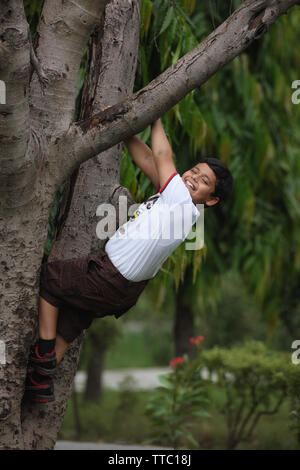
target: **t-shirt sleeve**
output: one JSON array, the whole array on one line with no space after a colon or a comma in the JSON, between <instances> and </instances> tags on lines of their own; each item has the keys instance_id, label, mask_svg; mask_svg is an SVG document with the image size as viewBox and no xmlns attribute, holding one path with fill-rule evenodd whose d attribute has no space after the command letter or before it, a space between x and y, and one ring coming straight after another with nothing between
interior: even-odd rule
<instances>
[{"instance_id":1,"label":"t-shirt sleeve","mask_svg":"<svg viewBox=\"0 0 300 470\"><path fill-rule=\"evenodd\" d=\"M177 204L192 203L192 199L189 192L177 171L170 176L164 185L160 190L161 197L164 202L170 204Z\"/></svg>"}]
</instances>

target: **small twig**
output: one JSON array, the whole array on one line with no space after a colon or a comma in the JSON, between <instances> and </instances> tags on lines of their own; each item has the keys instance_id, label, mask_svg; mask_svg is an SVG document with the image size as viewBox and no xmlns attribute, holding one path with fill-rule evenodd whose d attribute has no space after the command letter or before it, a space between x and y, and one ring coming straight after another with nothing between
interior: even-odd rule
<instances>
[{"instance_id":1,"label":"small twig","mask_svg":"<svg viewBox=\"0 0 300 470\"><path fill-rule=\"evenodd\" d=\"M31 81L34 70L36 72L40 83L43 95L45 94L45 89L48 84L49 84L49 80L46 73L44 71L35 53L33 45L31 35L29 27L28 29L30 48L30 59L32 67L30 78L30 82Z\"/></svg>"}]
</instances>

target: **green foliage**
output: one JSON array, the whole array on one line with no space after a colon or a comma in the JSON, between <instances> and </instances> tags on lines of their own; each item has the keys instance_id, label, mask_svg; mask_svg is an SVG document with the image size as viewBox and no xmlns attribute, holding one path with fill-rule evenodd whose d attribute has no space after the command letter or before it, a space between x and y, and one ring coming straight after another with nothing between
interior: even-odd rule
<instances>
[{"instance_id":1,"label":"green foliage","mask_svg":"<svg viewBox=\"0 0 300 470\"><path fill-rule=\"evenodd\" d=\"M168 445L170 442L174 449L178 449L183 438L188 442L190 449L198 449L198 444L190 430L192 418L207 417L211 416L206 410L208 401L205 390L205 386L197 368L198 366L196 361L189 361L188 355L184 355L181 363L174 365L174 371L168 374L158 376L162 386L156 388L151 399L146 407L146 412L151 418L157 430L154 434L153 438L147 442L159 442Z\"/></svg>"},{"instance_id":2,"label":"green foliage","mask_svg":"<svg viewBox=\"0 0 300 470\"><path fill-rule=\"evenodd\" d=\"M217 347L203 352L199 362L209 370L210 374L215 373L218 384L226 393L226 401L220 405L220 412L225 415L228 430L227 449L233 449L242 441L250 439L261 417L275 415L285 399L294 395L295 389L295 366L291 364L291 356L283 353L269 351L263 343L255 341L248 341L241 347L235 347L228 349ZM299 377L296 381L299 385Z\"/></svg>"},{"instance_id":3,"label":"green foliage","mask_svg":"<svg viewBox=\"0 0 300 470\"><path fill-rule=\"evenodd\" d=\"M132 383L129 377L122 383L119 391L104 388L101 400L98 402L86 402L82 394L77 393L77 401L78 405L77 414L77 429L76 429L74 393L69 401L62 428L60 431L59 439L66 440L82 440L86 442L110 442L130 444L143 443L143 440L149 437L151 430L151 424L145 415L144 411L148 398L148 392L139 392L132 389Z\"/></svg>"},{"instance_id":4,"label":"green foliage","mask_svg":"<svg viewBox=\"0 0 300 470\"><path fill-rule=\"evenodd\" d=\"M216 304L212 303L208 305L205 314L198 315L195 327L202 332L205 338L205 344L207 348L211 348L216 345L223 347L240 346L248 339L264 340L266 327L252 297L247 292L241 281L240 277L233 273L229 273L222 277L217 290L219 297ZM281 345L283 349L287 348L284 340ZM272 342L272 347L275 347L273 337ZM201 303L198 308L201 312Z\"/></svg>"},{"instance_id":5,"label":"green foliage","mask_svg":"<svg viewBox=\"0 0 300 470\"><path fill-rule=\"evenodd\" d=\"M231 170L235 179L234 195L227 205L205 211L205 257L195 250L186 260L186 251L178 248L153 282L161 283L171 279L171 274L175 271L175 283L183 282L186 268L190 262L195 268L195 292L205 292L202 301L204 310L211 301L210 291L214 297L218 288L219 278L225 271L233 269L241 275L250 293L254 295L270 336L278 324L279 315L289 301L299 272L300 259L299 248L300 235L299 231L300 169L298 154L300 139L299 125L300 107L291 103L291 84L300 61L298 44L300 34L297 25L300 19L300 9L295 7L276 22L264 37L212 77L206 84L190 93L163 116L163 124L171 141L177 169L181 173L206 156L216 156L225 162ZM211 2L173 1L167 2L146 0L142 2L141 42L142 60L141 75L137 76L135 88L139 89L147 84L168 67L198 44L241 3L237 0L215 4Z\"/></svg>"},{"instance_id":6,"label":"green foliage","mask_svg":"<svg viewBox=\"0 0 300 470\"><path fill-rule=\"evenodd\" d=\"M83 365L87 365L92 357L107 350L108 348L112 348L116 342L122 335L122 331L119 323L114 320L116 319L109 316L99 319L95 319L92 324L89 328L86 333L86 337L81 351L79 367L80 369Z\"/></svg>"},{"instance_id":7,"label":"green foliage","mask_svg":"<svg viewBox=\"0 0 300 470\"><path fill-rule=\"evenodd\" d=\"M122 422L116 420L115 410L123 407L123 390L118 391L105 387L101 401L97 403L85 402L80 392L77 395L80 432L76 432L74 414L74 394L69 401L62 427L59 434L59 440L81 440L85 442L100 442L141 445L147 445L154 431L152 421L149 416L145 415L145 407L153 395L153 390L139 392L130 390L135 398L131 403L131 407L122 416ZM277 414L273 415L271 419L264 417L260 420L255 432L255 438L248 442L243 442L238 446L238 450L296 450L299 446L293 433L289 432L288 423L289 409L287 401L280 408ZM217 410L224 401L224 393L215 382L209 388L209 394L211 418L201 420L201 426L195 421L194 426L191 430L199 444L198 448L214 450L225 449L227 435L223 416ZM162 445L159 441L155 445ZM171 448L170 441L167 446ZM191 447L187 444L186 448Z\"/></svg>"},{"instance_id":8,"label":"green foliage","mask_svg":"<svg viewBox=\"0 0 300 470\"><path fill-rule=\"evenodd\" d=\"M30 26L32 37L34 38L35 33L36 29L43 6L44 2L44 0L24 0L24 7L28 22Z\"/></svg>"},{"instance_id":9,"label":"green foliage","mask_svg":"<svg viewBox=\"0 0 300 470\"><path fill-rule=\"evenodd\" d=\"M299 387L300 383L299 372L296 365L291 362L291 355L269 350L262 342L250 340L241 346L235 346L230 349L217 347L203 351L201 345L202 337L197 340L193 340L197 348L198 352L196 359L191 362L185 354L182 358L174 358L170 364L175 368L173 372L159 377L162 386L156 388L147 407L147 413L151 418L157 430L152 441L170 444L176 449L183 445L185 437L190 449L197 449L200 445L196 437L199 426L198 417L210 417L209 408L213 409L217 406L220 413L224 415L227 427L227 449L234 449L242 442L249 442L253 437L259 422L264 417L273 416L278 413L285 401L289 399L291 408L290 419L291 417L290 429L299 440L300 431L299 406L300 402ZM216 401L209 392L209 383L214 384L224 393L224 399ZM203 379L205 373L207 378Z\"/></svg>"},{"instance_id":10,"label":"green foliage","mask_svg":"<svg viewBox=\"0 0 300 470\"><path fill-rule=\"evenodd\" d=\"M295 7L277 21L267 34L221 70L199 89L194 90L163 116L163 123L172 144L177 170L181 173L206 156L217 156L229 166L235 178L235 188L233 197L226 206L205 211L205 243L203 249L190 252L179 247L167 261L153 283L158 295L157 304L169 303L167 293L171 291L164 284L171 281L174 271L176 288L184 279L187 266L191 263L194 271L195 297L205 311L211 303L217 303L219 278L228 270L234 270L241 275L250 293L254 295L270 335L279 323L279 315L289 304L299 278L300 262L299 202L300 198L300 161L298 157L300 140L299 122L300 106L293 105L291 84L295 77L294 71L300 69L299 36L300 9ZM239 0L215 3L190 0L143 0L141 8L141 65L135 81L135 90L142 88L199 43L240 4ZM129 188L138 203L154 193L153 185L132 162L125 149L121 169L121 183ZM42 11L43 0L23 1L33 37ZM48 239L45 248L46 257L50 250L54 216L61 193L61 187L51 210ZM80 96L85 76L86 53L83 58L78 78L76 116L79 112ZM149 144L150 128L140 134L143 140Z\"/></svg>"},{"instance_id":11,"label":"green foliage","mask_svg":"<svg viewBox=\"0 0 300 470\"><path fill-rule=\"evenodd\" d=\"M288 393L291 399L290 425L291 432L294 432L295 436L297 439L299 447L300 447L300 381L299 364L294 364L290 363L288 371Z\"/></svg>"},{"instance_id":12,"label":"green foliage","mask_svg":"<svg viewBox=\"0 0 300 470\"><path fill-rule=\"evenodd\" d=\"M141 401L139 396L135 390L135 383L133 378L127 375L120 384L120 390L118 403L113 413L112 428L112 432L115 434L121 433L126 434L130 437L132 427L135 427L133 412L140 406Z\"/></svg>"}]
</instances>

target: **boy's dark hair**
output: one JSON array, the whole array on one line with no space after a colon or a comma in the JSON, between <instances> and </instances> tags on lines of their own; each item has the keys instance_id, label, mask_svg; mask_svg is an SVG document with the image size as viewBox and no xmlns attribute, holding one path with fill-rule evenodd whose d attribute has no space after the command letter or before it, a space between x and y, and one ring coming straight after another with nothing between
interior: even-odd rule
<instances>
[{"instance_id":1,"label":"boy's dark hair","mask_svg":"<svg viewBox=\"0 0 300 470\"><path fill-rule=\"evenodd\" d=\"M223 162L215 158L210 157L208 158L201 159L200 163L206 163L214 172L216 176L216 181L215 190L212 195L220 198L220 202L227 200L231 195L233 190L234 182L231 172Z\"/></svg>"}]
</instances>

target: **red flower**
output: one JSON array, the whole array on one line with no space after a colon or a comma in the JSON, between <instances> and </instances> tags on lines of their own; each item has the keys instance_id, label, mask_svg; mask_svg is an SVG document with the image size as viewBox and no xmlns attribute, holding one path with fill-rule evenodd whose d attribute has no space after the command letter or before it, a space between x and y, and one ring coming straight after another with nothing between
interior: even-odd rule
<instances>
[{"instance_id":1,"label":"red flower","mask_svg":"<svg viewBox=\"0 0 300 470\"><path fill-rule=\"evenodd\" d=\"M170 361L169 365L172 367L176 368L176 366L184 362L184 358L180 357L176 357L178 358L174 358Z\"/></svg>"},{"instance_id":2,"label":"red flower","mask_svg":"<svg viewBox=\"0 0 300 470\"><path fill-rule=\"evenodd\" d=\"M195 344L196 346L200 346L200 342L204 340L204 337L202 336L198 336L196 339L192 337L191 339L190 337L190 342Z\"/></svg>"}]
</instances>

